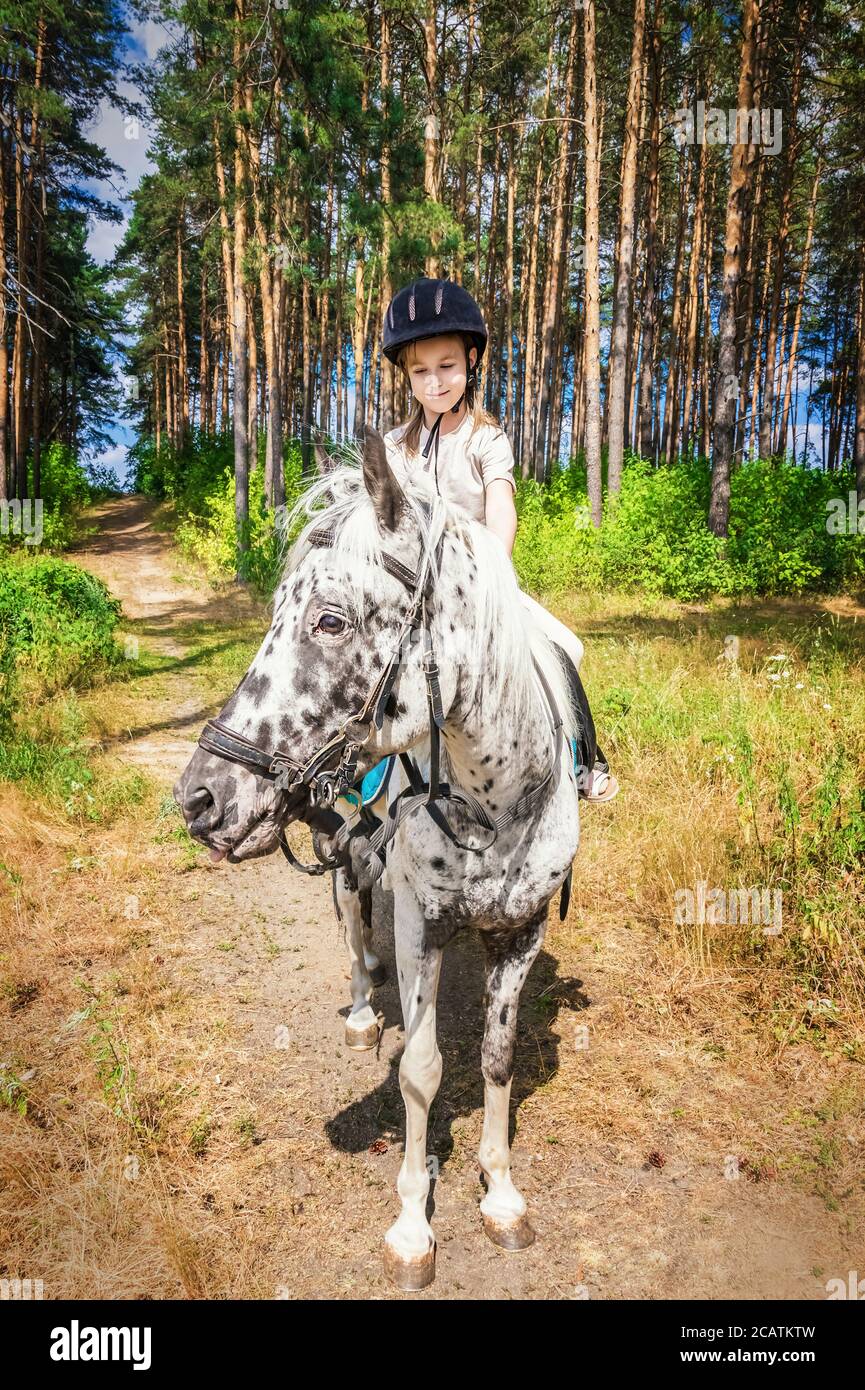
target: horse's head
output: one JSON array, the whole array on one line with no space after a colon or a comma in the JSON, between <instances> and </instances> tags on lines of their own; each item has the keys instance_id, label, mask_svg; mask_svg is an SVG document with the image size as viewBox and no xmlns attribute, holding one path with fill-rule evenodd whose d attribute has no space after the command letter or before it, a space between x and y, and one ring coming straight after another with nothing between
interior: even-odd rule
<instances>
[{"instance_id":1,"label":"horse's head","mask_svg":"<svg viewBox=\"0 0 865 1390\"><path fill-rule=\"evenodd\" d=\"M248 672L218 716L220 722L263 752L279 750L301 767L338 733L344 722L362 709L391 655L400 650L395 684L384 709L384 722L358 754L358 777L390 752L411 747L427 730L428 712L420 642L399 640L414 597L408 586L381 564L382 553L395 558L417 575L423 571L431 542L420 511L401 490L387 463L383 439L371 429L366 434L361 468L337 468L312 485L302 504L309 510L316 497L330 493L335 500L324 512L318 511L295 543L275 597L272 624ZM308 789L277 790L272 776L198 747L174 790L191 834L234 862L268 853L277 847L282 824L309 813ZM452 664L442 667L441 684L445 710L453 700L456 681ZM324 527L334 531L335 545L321 548L308 542L308 532Z\"/></svg>"}]
</instances>

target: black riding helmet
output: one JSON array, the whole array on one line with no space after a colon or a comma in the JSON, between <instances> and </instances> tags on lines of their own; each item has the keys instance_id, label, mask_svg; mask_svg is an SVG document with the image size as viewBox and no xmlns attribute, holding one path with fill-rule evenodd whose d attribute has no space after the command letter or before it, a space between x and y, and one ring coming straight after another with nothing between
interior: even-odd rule
<instances>
[{"instance_id":1,"label":"black riding helmet","mask_svg":"<svg viewBox=\"0 0 865 1390\"><path fill-rule=\"evenodd\" d=\"M383 352L395 364L401 350L407 344L422 338L453 334L470 336L477 349L479 364L487 345L488 333L480 309L473 297L461 286L451 281L422 277L398 292L392 300L385 314L383 330Z\"/></svg>"},{"instance_id":2,"label":"black riding helmet","mask_svg":"<svg viewBox=\"0 0 865 1390\"><path fill-rule=\"evenodd\" d=\"M458 411L465 396L471 407L477 380L477 372L488 341L487 329L478 304L463 287L451 281L421 277L397 293L385 313L383 329L383 352L395 365L403 347L417 340L436 336L455 335L470 339L477 350L477 362L468 371L466 392L451 409L454 414ZM435 444L437 485L438 436L441 419L440 415L436 420L422 453L426 458Z\"/></svg>"}]
</instances>

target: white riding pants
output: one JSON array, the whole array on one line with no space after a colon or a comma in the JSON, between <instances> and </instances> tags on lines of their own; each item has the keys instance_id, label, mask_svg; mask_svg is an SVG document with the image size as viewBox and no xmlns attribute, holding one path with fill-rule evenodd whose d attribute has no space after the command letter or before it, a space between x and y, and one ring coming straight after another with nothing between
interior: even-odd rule
<instances>
[{"instance_id":1,"label":"white riding pants","mask_svg":"<svg viewBox=\"0 0 865 1390\"><path fill-rule=\"evenodd\" d=\"M520 590L522 602L529 611L538 627L565 650L579 671L584 649L583 643L575 634L529 595Z\"/></svg>"}]
</instances>

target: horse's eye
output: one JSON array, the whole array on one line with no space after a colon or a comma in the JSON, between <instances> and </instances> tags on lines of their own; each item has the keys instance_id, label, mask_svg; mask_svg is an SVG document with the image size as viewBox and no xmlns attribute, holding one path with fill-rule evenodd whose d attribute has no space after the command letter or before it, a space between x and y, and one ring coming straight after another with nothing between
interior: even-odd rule
<instances>
[{"instance_id":1,"label":"horse's eye","mask_svg":"<svg viewBox=\"0 0 865 1390\"><path fill-rule=\"evenodd\" d=\"M317 629L330 635L340 635L346 630L347 626L346 621L334 614L329 613L325 613L318 619Z\"/></svg>"}]
</instances>

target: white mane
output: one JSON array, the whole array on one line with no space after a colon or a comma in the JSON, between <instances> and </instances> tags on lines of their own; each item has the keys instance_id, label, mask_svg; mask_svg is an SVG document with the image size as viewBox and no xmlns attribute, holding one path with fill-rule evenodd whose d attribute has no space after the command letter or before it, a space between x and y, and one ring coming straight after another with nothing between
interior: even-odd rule
<instances>
[{"instance_id":1,"label":"white mane","mask_svg":"<svg viewBox=\"0 0 865 1390\"><path fill-rule=\"evenodd\" d=\"M431 568L436 579L434 549L443 529L457 540L457 560L464 568L464 591L471 596L472 630L467 636L466 650L487 654L466 676L464 688L477 708L488 707L506 728L522 724L531 709L537 718L547 718L547 704L534 670L533 657L547 680L562 719L564 737L575 737L580 723L571 698L569 684L556 647L534 624L519 597L517 579L509 556L497 536L462 509L438 495L427 475L419 470L401 485L422 542L419 569ZM287 537L302 514L310 517L288 551L283 576L294 571L309 550L309 532L320 528L334 531L334 542L328 556L345 588L345 596L356 617L361 616L368 591L359 581L366 564L378 565L385 550L402 560L397 547L382 538L356 451L357 464L339 465L313 481L287 514L284 533ZM474 560L477 575L469 577L470 559ZM431 506L429 521L420 503Z\"/></svg>"}]
</instances>

